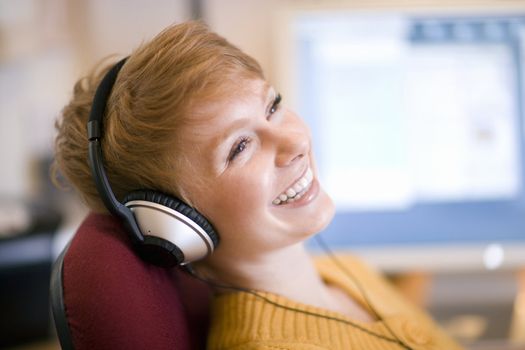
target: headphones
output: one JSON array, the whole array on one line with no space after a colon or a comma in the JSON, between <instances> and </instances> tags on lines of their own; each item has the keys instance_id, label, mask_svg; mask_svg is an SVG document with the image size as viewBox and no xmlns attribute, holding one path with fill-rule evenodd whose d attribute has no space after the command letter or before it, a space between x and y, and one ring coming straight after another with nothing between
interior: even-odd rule
<instances>
[{"instance_id":1,"label":"headphones","mask_svg":"<svg viewBox=\"0 0 525 350\"><path fill-rule=\"evenodd\" d=\"M196 210L176 197L152 190L135 190L124 197L122 203L117 200L110 186L104 167L101 144L103 133L103 119L110 94L117 77L118 73L126 61L127 57L120 61L106 73L96 90L93 101L87 126L89 145L88 151L90 169L98 192L106 208L115 216L121 219L140 256L147 261L159 266L168 267L179 265L184 265L203 258L213 252L219 242L219 238L210 222Z\"/></svg>"}]
</instances>

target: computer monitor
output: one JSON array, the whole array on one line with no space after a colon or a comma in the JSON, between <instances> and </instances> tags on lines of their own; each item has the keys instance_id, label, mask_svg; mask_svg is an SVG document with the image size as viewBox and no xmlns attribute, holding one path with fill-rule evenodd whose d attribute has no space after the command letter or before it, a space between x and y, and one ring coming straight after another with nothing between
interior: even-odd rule
<instances>
[{"instance_id":1,"label":"computer monitor","mask_svg":"<svg viewBox=\"0 0 525 350\"><path fill-rule=\"evenodd\" d=\"M525 14L500 15L374 14L325 13L296 15L290 23L291 38L295 53L292 58L296 108L311 127L322 184L336 202L337 214L323 236L331 246L360 248L390 246L456 244L525 243L525 168L523 67L525 62Z\"/></svg>"}]
</instances>

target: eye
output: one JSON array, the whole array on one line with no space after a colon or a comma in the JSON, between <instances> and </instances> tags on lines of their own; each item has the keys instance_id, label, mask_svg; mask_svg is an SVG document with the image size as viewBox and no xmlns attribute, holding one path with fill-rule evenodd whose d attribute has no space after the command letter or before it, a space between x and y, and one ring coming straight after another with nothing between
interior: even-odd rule
<instances>
[{"instance_id":1,"label":"eye","mask_svg":"<svg viewBox=\"0 0 525 350\"><path fill-rule=\"evenodd\" d=\"M229 162L233 161L237 156L238 155L245 150L248 145L250 141L248 137L242 137L234 146L231 151L229 156L228 159Z\"/></svg>"},{"instance_id":2,"label":"eye","mask_svg":"<svg viewBox=\"0 0 525 350\"><path fill-rule=\"evenodd\" d=\"M279 110L282 98L280 94L277 94L270 107L268 113L268 118L272 115Z\"/></svg>"}]
</instances>

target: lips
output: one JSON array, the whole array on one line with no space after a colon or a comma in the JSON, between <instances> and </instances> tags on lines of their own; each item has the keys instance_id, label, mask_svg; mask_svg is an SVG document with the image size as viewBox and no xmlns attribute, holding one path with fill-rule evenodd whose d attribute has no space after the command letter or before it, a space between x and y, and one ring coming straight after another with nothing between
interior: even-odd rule
<instances>
[{"instance_id":1,"label":"lips","mask_svg":"<svg viewBox=\"0 0 525 350\"><path fill-rule=\"evenodd\" d=\"M300 178L288 188L284 191L276 198L271 202L275 205L281 205L295 201L302 197L303 194L306 193L312 184L313 178L313 171L309 166L304 174L301 178Z\"/></svg>"}]
</instances>

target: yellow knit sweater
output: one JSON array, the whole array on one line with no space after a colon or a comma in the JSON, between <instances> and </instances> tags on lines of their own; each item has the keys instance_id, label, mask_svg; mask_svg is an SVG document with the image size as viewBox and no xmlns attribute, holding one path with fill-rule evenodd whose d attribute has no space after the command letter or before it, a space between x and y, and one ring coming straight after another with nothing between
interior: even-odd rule
<instances>
[{"instance_id":1,"label":"yellow knit sweater","mask_svg":"<svg viewBox=\"0 0 525 350\"><path fill-rule=\"evenodd\" d=\"M271 350L304 349L317 350L322 349L347 350L404 349L400 345L370 334L372 333L393 339L385 322L398 338L413 349L427 349L454 350L462 348L449 337L423 312L406 300L382 277L375 271L354 257L341 257L341 259L363 286L373 306L384 319L370 323L355 321L339 313L299 303L281 296L264 292L258 293L281 305L347 321L356 324L360 329L340 321L323 318L281 308L248 293L238 292L219 295L214 301L212 310L213 318L208 343L208 349L250 349ZM315 262L325 282L339 287L360 303L364 308L368 308L363 297L352 281L327 258L320 258Z\"/></svg>"}]
</instances>

